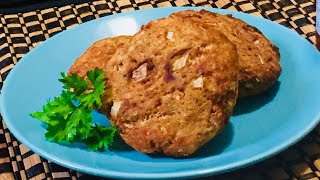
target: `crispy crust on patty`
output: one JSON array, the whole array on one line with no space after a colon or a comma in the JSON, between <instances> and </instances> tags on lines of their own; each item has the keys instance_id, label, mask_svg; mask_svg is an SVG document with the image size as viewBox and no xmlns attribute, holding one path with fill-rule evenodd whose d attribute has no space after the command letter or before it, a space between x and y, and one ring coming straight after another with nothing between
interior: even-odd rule
<instances>
[{"instance_id":1,"label":"crispy crust on patty","mask_svg":"<svg viewBox=\"0 0 320 180\"><path fill-rule=\"evenodd\" d=\"M225 125L229 119L236 101L238 89L238 57L235 46L221 33L204 23L191 21L187 18L173 17L152 21L142 27L140 31L134 35L131 41L122 46L108 62L104 69L108 74L108 84L111 88L113 101L110 120L114 124L118 126L120 134L127 144L135 149L144 153L162 152L169 156L186 156L193 153L200 147L214 137Z\"/></svg>"},{"instance_id":2,"label":"crispy crust on patty","mask_svg":"<svg viewBox=\"0 0 320 180\"><path fill-rule=\"evenodd\" d=\"M281 72L280 62L280 56L278 48L273 44L256 28L239 19L235 18L230 15L223 15L203 10L199 11L188 10L174 13L170 16L189 18L198 21L205 22L226 35L229 39L232 42L236 45L239 58L240 71L239 76L239 97L245 97L262 93L266 91L271 86L276 82Z\"/></svg>"},{"instance_id":3,"label":"crispy crust on patty","mask_svg":"<svg viewBox=\"0 0 320 180\"><path fill-rule=\"evenodd\" d=\"M130 40L131 36L117 36L119 37L106 38L98 41L93 44L78 58L75 61L70 68L68 72L68 74L77 73L80 77L84 78L86 76L86 72L95 68L96 67L103 69L107 62L111 58L118 48L122 46Z\"/></svg>"}]
</instances>

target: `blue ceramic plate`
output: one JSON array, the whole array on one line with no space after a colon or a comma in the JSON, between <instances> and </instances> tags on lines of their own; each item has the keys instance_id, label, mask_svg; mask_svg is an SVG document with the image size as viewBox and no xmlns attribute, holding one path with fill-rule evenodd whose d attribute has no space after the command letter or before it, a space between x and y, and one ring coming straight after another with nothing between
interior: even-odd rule
<instances>
[{"instance_id":1,"label":"blue ceramic plate","mask_svg":"<svg viewBox=\"0 0 320 180\"><path fill-rule=\"evenodd\" d=\"M132 34L138 31L140 26L154 19L167 16L172 12L191 8L161 8L120 14L106 17L88 22L54 36L31 51L16 65L7 78L3 87L1 97L1 112L6 124L12 133L24 144L38 154L54 162L73 169L94 175L118 178L169 178L196 177L228 171L260 161L283 150L299 140L314 128L319 123L320 101L320 53L308 42L297 34L288 29L268 20L237 12L214 9L207 10L225 14L229 13L260 29L270 40L280 48L283 71L277 84L264 95L239 101L230 123L221 134L199 150L196 154L189 158L177 159L166 157L146 155L133 150L120 140L115 143L112 151L100 152L90 151L80 145L61 145L46 141L44 135L46 131L40 120L30 118L30 113L41 109L48 99L60 94L62 87L58 80L61 71L67 71L74 60L95 41L105 37L127 34ZM108 122L103 116L96 113L94 119L108 125Z\"/></svg>"}]
</instances>

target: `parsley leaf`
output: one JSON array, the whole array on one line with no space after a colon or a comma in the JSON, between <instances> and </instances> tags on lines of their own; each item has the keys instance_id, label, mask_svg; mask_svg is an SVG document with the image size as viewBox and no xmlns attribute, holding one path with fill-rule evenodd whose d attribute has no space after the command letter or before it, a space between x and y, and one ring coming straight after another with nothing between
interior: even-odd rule
<instances>
[{"instance_id":1,"label":"parsley leaf","mask_svg":"<svg viewBox=\"0 0 320 180\"><path fill-rule=\"evenodd\" d=\"M54 119L57 115L62 116L58 118L61 118L65 120L68 118L70 112L75 111L73 110L77 107L72 103L71 95L70 92L67 91L63 91L59 97L55 97L53 101L49 102L45 105L43 107L43 111L41 112L36 112L32 113L32 115L33 117L38 119L45 123L52 125L55 125L59 123L55 120Z\"/></svg>"},{"instance_id":2,"label":"parsley leaf","mask_svg":"<svg viewBox=\"0 0 320 180\"><path fill-rule=\"evenodd\" d=\"M86 94L86 92L80 95L79 98L80 103L84 105L85 107L89 108L93 108L95 107L99 109L99 107L100 109L102 104L100 96L104 93L105 83L105 77L103 71L100 69L96 68L92 71L88 71L87 74L87 76L94 88L89 90Z\"/></svg>"},{"instance_id":3,"label":"parsley leaf","mask_svg":"<svg viewBox=\"0 0 320 180\"><path fill-rule=\"evenodd\" d=\"M71 143L76 141L83 142L87 145L89 149L96 150L107 150L113 141L114 135L117 130L115 126L108 127L104 127L97 124L93 125L92 118L92 111L96 108L102 107L101 96L105 91L105 76L103 71L97 68L94 69L87 72L87 78L88 80L80 78L77 74L72 74L67 76L63 73L61 73L62 78L58 80L64 84L64 90L59 97L56 97L51 101L44 105L41 112L33 112L31 116L40 120L47 125L47 132L45 136L47 140L53 141L58 143L65 142Z\"/></svg>"},{"instance_id":4,"label":"parsley leaf","mask_svg":"<svg viewBox=\"0 0 320 180\"><path fill-rule=\"evenodd\" d=\"M68 90L74 94L74 95L78 96L84 92L88 89L88 82L80 77L78 74L74 73L68 76L66 76L64 72L61 72L61 74L62 78L58 80L64 84L64 88Z\"/></svg>"},{"instance_id":5,"label":"parsley leaf","mask_svg":"<svg viewBox=\"0 0 320 180\"><path fill-rule=\"evenodd\" d=\"M109 145L113 143L113 137L117 130L115 126L112 126L108 128L107 127L99 126L97 123L91 130L90 136L84 141L87 146L92 150L99 150L108 149Z\"/></svg>"}]
</instances>

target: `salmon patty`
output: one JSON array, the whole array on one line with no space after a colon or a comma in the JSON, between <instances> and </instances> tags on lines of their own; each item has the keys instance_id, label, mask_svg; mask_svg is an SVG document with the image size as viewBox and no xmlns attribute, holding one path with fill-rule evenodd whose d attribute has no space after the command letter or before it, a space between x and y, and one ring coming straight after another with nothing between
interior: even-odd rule
<instances>
[{"instance_id":1,"label":"salmon patty","mask_svg":"<svg viewBox=\"0 0 320 180\"><path fill-rule=\"evenodd\" d=\"M200 22L204 22L218 30L228 37L229 40L236 45L239 58L239 65L240 69L239 76L239 98L260 94L264 92L276 82L281 72L281 67L279 62L280 56L278 48L273 44L256 28L239 19L235 18L230 15L222 15L217 13L213 13L205 10L198 11L188 10L174 13L170 16L177 17L189 18Z\"/></svg>"},{"instance_id":2,"label":"salmon patty","mask_svg":"<svg viewBox=\"0 0 320 180\"><path fill-rule=\"evenodd\" d=\"M84 78L86 76L86 72L93 69L97 67L97 68L104 69L104 68L106 64L110 59L119 47L123 46L123 44L127 43L130 39L132 37L128 36L120 36L116 37L106 38L98 41L93 44L78 58L75 61L70 68L68 72L68 74L77 73L80 77Z\"/></svg>"},{"instance_id":3,"label":"salmon patty","mask_svg":"<svg viewBox=\"0 0 320 180\"><path fill-rule=\"evenodd\" d=\"M184 17L171 17L152 21L142 27L140 31L132 37L130 41L119 48L105 66L108 79L107 83L111 90L112 107L109 119L118 127L120 134L126 143L138 151L145 153L161 152L169 156L187 156L191 154L219 133L227 123L231 115L236 101L238 90L238 57L236 48L226 36L205 23L196 22ZM104 106L108 106L109 101L105 101Z\"/></svg>"}]
</instances>

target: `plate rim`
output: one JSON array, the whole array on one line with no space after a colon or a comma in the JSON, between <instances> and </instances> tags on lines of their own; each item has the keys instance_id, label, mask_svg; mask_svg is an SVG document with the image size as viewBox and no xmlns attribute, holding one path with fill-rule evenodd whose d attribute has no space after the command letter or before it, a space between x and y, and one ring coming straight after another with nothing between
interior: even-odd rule
<instances>
[{"instance_id":1,"label":"plate rim","mask_svg":"<svg viewBox=\"0 0 320 180\"><path fill-rule=\"evenodd\" d=\"M303 131L299 131L299 133L274 147L264 152L245 160L227 164L227 165L211 168L206 168L199 170L191 170L178 172L160 173L135 173L121 172L107 169L99 170L90 167L56 158L52 158L49 153L38 148L31 143L17 132L13 125L8 118L6 109L3 105L5 104L5 98L3 98L3 92L8 93L6 89L8 87L4 81L1 91L0 100L0 109L3 120L10 131L19 141L35 153L53 162L61 165L65 167L89 174L106 177L118 178L141 179L177 178L190 178L223 173L224 172L230 171L248 166L264 160L283 151L302 139L304 137L316 127L320 121L320 112L316 115L309 125L305 127ZM306 41L312 46L308 41L289 29L275 22L256 16L237 11L213 8L195 7L164 7L162 8L154 8L121 13L103 17L89 21L73 27L65 31L74 31L82 27L83 24L88 24L97 21L101 21L123 16L132 15L147 11L158 11L160 10L177 11L190 9L197 10L203 9L220 13L231 14L241 14L247 17L253 17L265 22L266 23L271 23L276 24L279 28L283 28L288 33L299 37L301 40ZM26 54L20 61L32 55L38 48L43 46L49 42L63 35L64 31L52 37L42 42ZM9 81L21 63L17 63L8 75L5 81Z\"/></svg>"}]
</instances>

